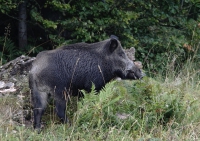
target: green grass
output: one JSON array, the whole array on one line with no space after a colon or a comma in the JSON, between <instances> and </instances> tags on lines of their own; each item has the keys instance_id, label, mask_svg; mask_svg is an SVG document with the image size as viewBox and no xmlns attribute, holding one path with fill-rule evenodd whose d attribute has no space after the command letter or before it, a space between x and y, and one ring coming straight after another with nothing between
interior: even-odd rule
<instances>
[{"instance_id":1,"label":"green grass","mask_svg":"<svg viewBox=\"0 0 200 141\"><path fill-rule=\"evenodd\" d=\"M87 141L90 140L101 140L116 141L120 140L129 141L136 140L141 141L182 140L188 141L196 140L200 140L200 80L200 70L194 69L196 65L191 62L188 62L179 73L169 72L164 76L157 75L155 78L146 77L140 81L115 81L108 83L104 89L97 95L93 87L90 95L83 91L86 97L77 103L77 98L72 98L70 104L69 102L67 113L70 117L71 125L64 125L59 123L57 118L54 113L52 104L43 117L43 121L47 124L39 135L31 126L26 127L22 124L17 124L13 119L13 115L16 110L23 107L18 98L8 97L1 98L0 105L0 140L18 141L31 140L36 141L75 140Z\"/></svg>"}]
</instances>

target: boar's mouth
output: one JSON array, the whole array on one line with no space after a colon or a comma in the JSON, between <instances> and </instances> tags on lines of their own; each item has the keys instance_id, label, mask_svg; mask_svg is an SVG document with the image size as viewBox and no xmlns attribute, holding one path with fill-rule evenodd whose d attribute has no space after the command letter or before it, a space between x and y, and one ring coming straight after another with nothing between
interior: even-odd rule
<instances>
[{"instance_id":1,"label":"boar's mouth","mask_svg":"<svg viewBox=\"0 0 200 141\"><path fill-rule=\"evenodd\" d=\"M128 70L127 77L129 79L136 79L134 80L138 79L142 79L145 75L145 73L143 73L141 69L140 69L136 71L132 70Z\"/></svg>"}]
</instances>

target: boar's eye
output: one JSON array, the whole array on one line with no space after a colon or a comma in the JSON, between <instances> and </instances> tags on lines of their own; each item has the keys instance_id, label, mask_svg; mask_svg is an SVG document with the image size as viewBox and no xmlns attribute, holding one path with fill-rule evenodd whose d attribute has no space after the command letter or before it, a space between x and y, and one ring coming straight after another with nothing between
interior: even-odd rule
<instances>
[{"instance_id":1,"label":"boar's eye","mask_svg":"<svg viewBox=\"0 0 200 141\"><path fill-rule=\"evenodd\" d=\"M125 57L125 53L121 52L117 54L119 55L119 56L124 58Z\"/></svg>"}]
</instances>

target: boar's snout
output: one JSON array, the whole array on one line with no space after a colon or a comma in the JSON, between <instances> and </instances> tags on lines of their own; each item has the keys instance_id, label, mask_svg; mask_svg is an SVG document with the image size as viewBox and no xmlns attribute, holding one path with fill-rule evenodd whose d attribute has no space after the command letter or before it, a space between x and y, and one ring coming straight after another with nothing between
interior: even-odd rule
<instances>
[{"instance_id":1,"label":"boar's snout","mask_svg":"<svg viewBox=\"0 0 200 141\"><path fill-rule=\"evenodd\" d=\"M132 67L132 69L128 70L127 79L136 79L134 80L138 79L141 79L146 75L141 69L136 66Z\"/></svg>"}]
</instances>

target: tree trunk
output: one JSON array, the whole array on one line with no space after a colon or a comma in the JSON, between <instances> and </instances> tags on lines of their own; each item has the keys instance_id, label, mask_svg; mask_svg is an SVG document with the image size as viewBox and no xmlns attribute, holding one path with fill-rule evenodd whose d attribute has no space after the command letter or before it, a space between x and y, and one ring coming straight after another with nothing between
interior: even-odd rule
<instances>
[{"instance_id":1,"label":"tree trunk","mask_svg":"<svg viewBox=\"0 0 200 141\"><path fill-rule=\"evenodd\" d=\"M18 33L18 37L19 47L20 49L24 49L27 45L27 32L26 17L27 17L26 12L26 2L24 1L20 3L19 6L19 22Z\"/></svg>"}]
</instances>

